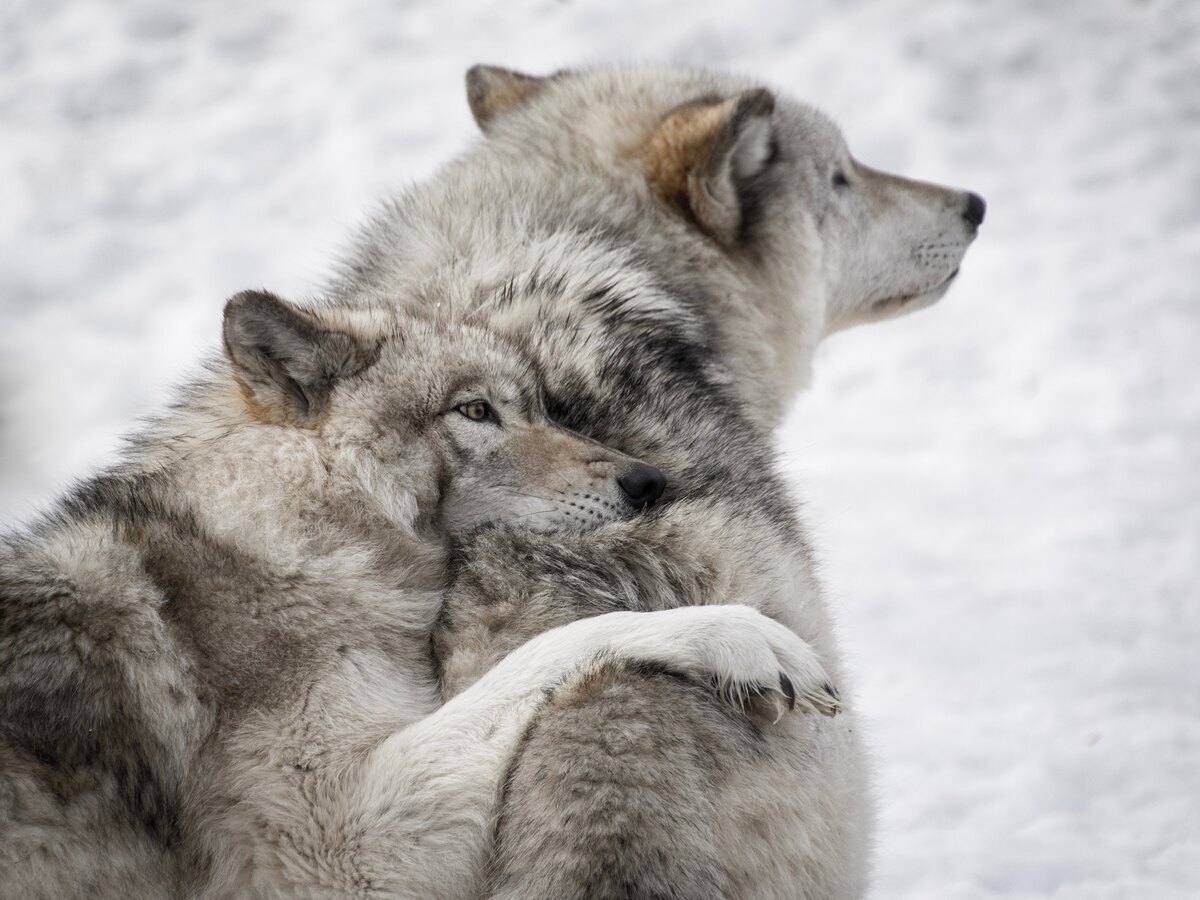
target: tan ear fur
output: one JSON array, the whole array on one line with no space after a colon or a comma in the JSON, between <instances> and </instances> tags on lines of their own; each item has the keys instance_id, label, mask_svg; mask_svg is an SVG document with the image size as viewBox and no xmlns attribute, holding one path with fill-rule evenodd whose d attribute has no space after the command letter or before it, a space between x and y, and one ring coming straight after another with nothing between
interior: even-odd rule
<instances>
[{"instance_id":1,"label":"tan ear fur","mask_svg":"<svg viewBox=\"0 0 1200 900\"><path fill-rule=\"evenodd\" d=\"M474 119L485 134L498 116L526 102L543 88L546 79L525 74L495 66L475 65L466 74L467 99Z\"/></svg>"},{"instance_id":2,"label":"tan ear fur","mask_svg":"<svg viewBox=\"0 0 1200 900\"><path fill-rule=\"evenodd\" d=\"M649 185L663 201L690 219L721 244L730 245L737 241L742 223L742 206L738 191L738 179L754 175L764 167L769 156L771 137L769 118L774 108L774 97L764 89L754 89L730 98L702 97L677 107L666 115L639 153Z\"/></svg>"}]
</instances>

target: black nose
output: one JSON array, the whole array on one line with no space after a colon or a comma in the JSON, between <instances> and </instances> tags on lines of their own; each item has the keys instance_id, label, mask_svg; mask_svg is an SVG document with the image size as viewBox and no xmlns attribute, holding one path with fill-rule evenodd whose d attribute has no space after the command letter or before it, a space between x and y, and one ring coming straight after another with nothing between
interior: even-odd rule
<instances>
[{"instance_id":1,"label":"black nose","mask_svg":"<svg viewBox=\"0 0 1200 900\"><path fill-rule=\"evenodd\" d=\"M966 221L975 227L980 226L984 220L986 211L986 202L981 196L972 192L968 192L967 197L967 205L963 214Z\"/></svg>"},{"instance_id":2,"label":"black nose","mask_svg":"<svg viewBox=\"0 0 1200 900\"><path fill-rule=\"evenodd\" d=\"M635 507L644 508L653 504L661 497L667 484L665 476L658 468L642 463L636 463L628 471L618 478L618 484L628 499Z\"/></svg>"}]
</instances>

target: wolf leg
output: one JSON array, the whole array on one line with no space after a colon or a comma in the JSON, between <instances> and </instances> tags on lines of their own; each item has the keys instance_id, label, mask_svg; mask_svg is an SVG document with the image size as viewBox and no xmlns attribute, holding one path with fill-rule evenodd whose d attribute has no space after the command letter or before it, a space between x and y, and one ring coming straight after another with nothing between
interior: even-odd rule
<instances>
[{"instance_id":1,"label":"wolf leg","mask_svg":"<svg viewBox=\"0 0 1200 900\"><path fill-rule=\"evenodd\" d=\"M511 769L490 879L496 897L670 897L825 898L858 896L862 888L861 860L870 818L860 797L865 770L851 717L788 716L776 726L754 725L670 678L612 669L584 682L591 690L561 689L539 710ZM498 530L482 535L469 547L434 633L446 697L454 695L543 628L618 608L660 608L741 600L769 612L803 634L830 634L818 593L793 536L781 532L776 523L717 500L675 503L661 514L573 538ZM828 644L816 648L825 667L836 676L837 663ZM663 885L687 885L672 894Z\"/></svg>"},{"instance_id":2,"label":"wolf leg","mask_svg":"<svg viewBox=\"0 0 1200 900\"><path fill-rule=\"evenodd\" d=\"M528 642L435 713L388 738L348 771L332 774L302 793L300 809L291 804L259 806L255 821L266 821L268 843L256 846L255 889L268 896L339 896L367 888L380 897L459 898L476 894L482 881L505 772L530 722L555 689L591 677L606 666L646 665L692 679L713 694L736 700L762 697L777 715L819 693L827 677L811 648L786 628L744 605L604 614L552 630Z\"/></svg>"},{"instance_id":3,"label":"wolf leg","mask_svg":"<svg viewBox=\"0 0 1200 900\"><path fill-rule=\"evenodd\" d=\"M653 610L745 602L804 636L818 636L817 652L836 679L838 666L818 589L796 535L782 530L778 522L725 501L705 499L673 503L659 514L577 535L542 535L519 529L492 528L479 533L461 551L459 564L432 635L443 697L450 699L531 638L554 627L617 610Z\"/></svg>"},{"instance_id":4,"label":"wolf leg","mask_svg":"<svg viewBox=\"0 0 1200 900\"><path fill-rule=\"evenodd\" d=\"M723 864L717 820L716 789L726 767L753 753L763 739L752 719L716 702L701 686L667 673L606 666L557 690L529 728L508 773L489 872L489 896L496 900L668 900L721 900L730 896L730 878Z\"/></svg>"},{"instance_id":5,"label":"wolf leg","mask_svg":"<svg viewBox=\"0 0 1200 900\"><path fill-rule=\"evenodd\" d=\"M855 862L865 850L867 820L855 798L862 767L845 717L790 716L775 725L731 712L695 685L663 673L609 667L557 690L531 724L509 769L489 867L490 900L851 900L864 891L863 873Z\"/></svg>"}]
</instances>

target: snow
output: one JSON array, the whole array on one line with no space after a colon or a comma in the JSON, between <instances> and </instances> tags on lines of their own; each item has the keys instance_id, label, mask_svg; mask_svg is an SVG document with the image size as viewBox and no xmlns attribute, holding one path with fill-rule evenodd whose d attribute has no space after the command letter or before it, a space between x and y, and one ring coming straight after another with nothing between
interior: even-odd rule
<instances>
[{"instance_id":1,"label":"snow","mask_svg":"<svg viewBox=\"0 0 1200 900\"><path fill-rule=\"evenodd\" d=\"M881 816L875 898L1192 898L1200 895L1200 218L1200 4L1153 2L742 0L734 4L514 1L472 4L66 2L6 0L0 21L0 517L23 520L72 478L112 459L118 435L159 404L216 338L222 299L249 285L297 294L318 286L354 224L384 193L426 176L473 137L460 80L467 65L484 60L536 71L611 59L655 59L746 70L822 105L843 123L856 154L867 163L977 190L989 199L989 217L951 295L931 311L837 336L822 350L815 383L779 436L818 544L877 759Z\"/></svg>"}]
</instances>

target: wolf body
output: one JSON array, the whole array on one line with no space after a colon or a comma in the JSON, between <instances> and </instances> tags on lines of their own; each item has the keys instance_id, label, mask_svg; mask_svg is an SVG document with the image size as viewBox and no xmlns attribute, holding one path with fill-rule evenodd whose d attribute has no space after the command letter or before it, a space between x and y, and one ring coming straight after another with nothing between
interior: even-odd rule
<instances>
[{"instance_id":1,"label":"wolf body","mask_svg":"<svg viewBox=\"0 0 1200 900\"><path fill-rule=\"evenodd\" d=\"M783 897L855 897L864 887L871 811L857 725L803 529L774 465L769 433L806 379L814 347L829 331L925 305L944 293L983 214L978 197L875 173L853 161L829 120L748 81L687 71L635 69L534 77L479 67L468 76L469 102L488 138L436 178L389 205L351 254L322 307L291 311L273 298L247 294L229 308L226 359L133 447L127 463L77 488L46 517L0 545L0 886L16 896ZM515 397L521 424L572 452L569 478L495 438L483 459L448 428L484 428L454 374L464 372ZM630 497L617 473L636 456L668 472L666 494L651 513L620 522ZM614 448L600 474L589 469L591 443L561 431L562 425ZM844 716L780 716L789 707L835 713L842 688ZM539 413L531 379L546 388Z\"/></svg>"},{"instance_id":2,"label":"wolf body","mask_svg":"<svg viewBox=\"0 0 1200 900\"><path fill-rule=\"evenodd\" d=\"M531 536L514 529L489 529L466 543L433 640L444 692L450 698L543 629L614 610L659 610L691 605L746 603L784 624L813 646L845 698L845 716L791 718L772 726L731 717L695 686L663 672L609 671L557 689L534 719L510 765L483 894L500 897L725 897L834 898L861 896L867 882L872 803L859 727L802 524L773 458L770 433L807 381L816 345L833 331L928 306L946 291L985 214L980 196L873 171L852 157L835 125L817 111L746 80L700 72L644 68L567 72L540 78L481 66L468 73L468 100L486 138L480 146L392 204L369 227L330 292L348 305L377 292L493 327L534 357L546 379L550 415L557 421L664 469L671 479L664 502L651 516L581 536Z\"/></svg>"},{"instance_id":3,"label":"wolf body","mask_svg":"<svg viewBox=\"0 0 1200 900\"><path fill-rule=\"evenodd\" d=\"M174 409L135 441L124 464L83 483L33 526L0 540L0 895L6 898L297 897L465 897L482 883L506 767L546 695L564 684L626 670L671 673L737 704L728 712L777 718L793 707L831 713L837 705L815 652L787 628L744 606L629 612L589 618L535 637L445 705L432 674L428 636L446 587L448 554L456 538L494 522L520 523L524 533L577 532L634 516L663 491L658 471L550 422L534 363L487 329L403 314L398 305L295 308L268 294L248 291L226 305L223 360L185 392Z\"/></svg>"}]
</instances>

